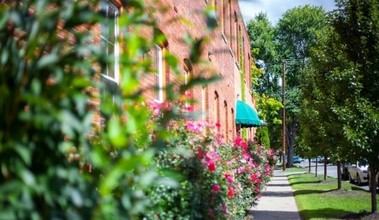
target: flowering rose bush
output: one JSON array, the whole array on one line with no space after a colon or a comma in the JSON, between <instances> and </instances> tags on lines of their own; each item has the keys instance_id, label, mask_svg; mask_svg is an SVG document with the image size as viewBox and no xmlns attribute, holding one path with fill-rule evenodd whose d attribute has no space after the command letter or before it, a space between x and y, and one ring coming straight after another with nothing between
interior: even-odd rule
<instances>
[{"instance_id":1,"label":"flowering rose bush","mask_svg":"<svg viewBox=\"0 0 379 220\"><path fill-rule=\"evenodd\" d=\"M169 148L163 151L156 157L155 164L161 174L178 180L179 186L163 187L158 185L149 192L151 200L151 211L147 213L147 218L162 219L193 219L197 218L210 219L226 219L243 217L247 209L254 205L259 197L264 184L268 181L276 161L274 153L255 143L251 140L247 141L239 137L235 138L233 142L224 139L217 131L217 124L204 121L195 121L187 119L183 119L171 123L168 129L174 133L169 141ZM157 109L153 108L153 112L157 113ZM163 109L164 104L159 104Z\"/></svg>"}]
</instances>

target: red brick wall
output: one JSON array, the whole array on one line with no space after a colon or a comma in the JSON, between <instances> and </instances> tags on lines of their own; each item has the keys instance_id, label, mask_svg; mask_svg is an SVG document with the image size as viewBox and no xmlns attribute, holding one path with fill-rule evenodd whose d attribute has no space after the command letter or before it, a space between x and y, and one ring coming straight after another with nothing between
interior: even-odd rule
<instances>
[{"instance_id":1,"label":"red brick wall","mask_svg":"<svg viewBox=\"0 0 379 220\"><path fill-rule=\"evenodd\" d=\"M219 27L213 33L207 33L205 20L202 11L208 6L212 5L212 0L195 0L191 1L185 0L165 0L159 2L168 10L164 13L154 13L159 27L167 39L167 49L172 53L179 57L184 72L184 65L183 60L189 57L189 49L187 45L182 42L186 32L195 38L208 37L209 41L204 47L202 54L202 58L208 60L208 70L204 73L204 66L200 67L195 66L192 72L194 75L205 74L207 77L213 74L217 74L223 78L219 81L210 85L206 88L208 98L202 98L202 87L197 87L193 89L194 96L197 101L195 106L195 111L202 112L202 100L207 100L209 103L204 104L208 108L206 113L209 120L214 121L218 119L221 126L220 131L226 136L231 139L235 136L234 115L235 117L235 105L237 98L241 99L242 95L240 86L245 86L246 96L247 102L252 103L250 89L250 56L250 47L248 35L236 0L214 0L217 6L217 15ZM234 82L241 81L240 77L238 61L237 62L238 54L237 31L241 26L241 38L244 39L243 55L244 59L244 75L246 79L246 84L242 85ZM179 79L167 69L168 82L179 82ZM188 22L184 23L180 21L173 21L173 18L178 18L180 17ZM221 28L221 15L224 15L224 29ZM146 1L152 5L153 1ZM217 92L218 98L214 98Z\"/></svg>"},{"instance_id":2,"label":"red brick wall","mask_svg":"<svg viewBox=\"0 0 379 220\"><path fill-rule=\"evenodd\" d=\"M206 118L214 122L218 119L221 126L220 131L231 140L235 135L234 117L236 112L235 105L237 99L241 99L241 86L245 87L246 92L245 96L249 104L253 104L253 100L250 92L250 61L247 57L251 57L249 39L240 11L237 0L162 0L158 1L152 0L146 0L146 4L150 7L157 8L164 8L165 13L157 11L153 13L157 22L159 28L166 37L167 41L164 48L178 57L180 62L181 73L178 77L166 65L165 72L165 79L166 83L183 83L183 73L187 69L184 59L189 59L190 48L184 43L183 39L187 33L195 38L208 37L208 41L203 48L201 58L208 62L199 66L193 66L191 73L195 76L210 76L217 73L223 79L206 87L204 89L206 97L201 86L192 89L193 94L197 102L194 106L195 112L202 112L202 106L206 106ZM217 16L219 27L214 31L208 34L205 19L203 13L204 9L213 4L217 5ZM245 85L242 85L240 77L239 52L244 53L244 69ZM153 75L143 77L140 84L145 88L151 88L153 85ZM240 27L241 39L244 38L244 46L242 51L238 47L237 34ZM149 100L153 100L153 93L151 89L143 94ZM151 36L150 30L143 30L144 36ZM221 28L221 16L224 15L223 24L225 28ZM215 94L218 94L218 99L215 98ZM201 103L205 100L208 103Z\"/></svg>"}]
</instances>

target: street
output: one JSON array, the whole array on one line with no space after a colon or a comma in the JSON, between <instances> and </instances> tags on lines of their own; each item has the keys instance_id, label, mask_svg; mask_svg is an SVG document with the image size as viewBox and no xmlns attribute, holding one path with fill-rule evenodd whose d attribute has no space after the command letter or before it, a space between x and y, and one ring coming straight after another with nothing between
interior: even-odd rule
<instances>
[{"instance_id":1,"label":"street","mask_svg":"<svg viewBox=\"0 0 379 220\"><path fill-rule=\"evenodd\" d=\"M327 176L334 177L332 178L337 178L337 166L335 165L328 164L327 169ZM321 178L324 174L324 164L322 163L317 163L317 176L318 174ZM355 183L356 187L369 191L369 188L368 183L363 183L363 185L361 186L359 186L356 184ZM307 160L299 164L296 164L303 168L308 168L309 164L309 163ZM315 173L315 168L316 163L312 162L311 163L311 173ZM344 179L343 181L345 181Z\"/></svg>"}]
</instances>

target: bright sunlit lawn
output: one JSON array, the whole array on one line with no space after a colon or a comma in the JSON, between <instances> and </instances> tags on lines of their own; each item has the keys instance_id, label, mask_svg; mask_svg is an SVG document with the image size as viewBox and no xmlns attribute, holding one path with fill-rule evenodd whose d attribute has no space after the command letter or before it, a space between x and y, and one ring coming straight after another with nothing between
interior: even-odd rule
<instances>
[{"instance_id":1,"label":"bright sunlit lawn","mask_svg":"<svg viewBox=\"0 0 379 220\"><path fill-rule=\"evenodd\" d=\"M295 189L294 195L301 215L303 219L328 219L352 217L358 214L369 213L371 209L371 200L370 193L356 187L356 186L343 181L341 190L337 190L337 179L328 177L326 181L323 180L323 176L315 177L314 174L295 174L293 175L289 175L288 178L294 191Z\"/></svg>"}]
</instances>

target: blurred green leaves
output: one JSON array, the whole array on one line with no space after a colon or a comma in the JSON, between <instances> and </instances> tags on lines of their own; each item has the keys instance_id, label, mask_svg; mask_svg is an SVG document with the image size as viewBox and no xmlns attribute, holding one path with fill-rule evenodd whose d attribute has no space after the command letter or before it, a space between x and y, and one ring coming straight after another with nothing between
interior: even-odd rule
<instances>
[{"instance_id":1,"label":"blurred green leaves","mask_svg":"<svg viewBox=\"0 0 379 220\"><path fill-rule=\"evenodd\" d=\"M165 128L173 119L182 117L177 108L167 109L159 120L154 120L142 94L154 88L145 88L141 86L141 78L154 72L151 66L153 60L141 58L156 45L167 45L167 38L156 26L143 1L137 0L124 2L128 12L119 16L120 36L118 40L120 48L119 64L120 80L110 83L105 81L101 75L109 64L116 60L107 56L102 46L94 43L96 29L103 24L109 23L104 15L95 10L98 6L99 1L26 0L0 4L0 126L0 219L136 219L144 213L150 200L145 194L153 185L177 187L179 177L174 174L167 174L158 173L153 162L157 154L167 147L167 140L171 138L172 133ZM191 78L187 86L169 83L164 89L167 93L167 103L175 103L187 89L213 82L216 78L206 78L201 75ZM202 48L207 39L187 36L191 65L196 65L202 62L201 58ZM164 57L167 67L176 74L180 74L180 59L166 50ZM205 13L210 29L215 27L215 18L210 10ZM139 31L144 28L152 30L152 37L148 38Z\"/></svg>"}]
</instances>

